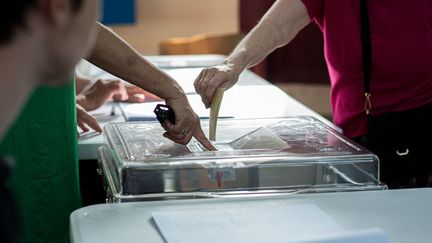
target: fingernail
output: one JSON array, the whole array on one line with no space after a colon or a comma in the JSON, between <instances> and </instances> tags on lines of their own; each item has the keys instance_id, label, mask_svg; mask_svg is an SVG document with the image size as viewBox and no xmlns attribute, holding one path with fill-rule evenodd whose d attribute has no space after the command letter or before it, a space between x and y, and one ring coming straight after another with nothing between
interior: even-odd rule
<instances>
[{"instance_id":1,"label":"fingernail","mask_svg":"<svg viewBox=\"0 0 432 243\"><path fill-rule=\"evenodd\" d=\"M137 100L141 100L140 101L145 99L145 95L143 94L134 94L134 96Z\"/></svg>"}]
</instances>

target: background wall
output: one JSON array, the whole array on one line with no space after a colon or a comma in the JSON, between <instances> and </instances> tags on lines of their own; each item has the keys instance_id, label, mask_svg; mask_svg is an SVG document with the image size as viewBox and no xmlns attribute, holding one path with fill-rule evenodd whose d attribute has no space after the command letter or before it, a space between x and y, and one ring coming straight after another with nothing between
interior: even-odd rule
<instances>
[{"instance_id":1,"label":"background wall","mask_svg":"<svg viewBox=\"0 0 432 243\"><path fill-rule=\"evenodd\" d=\"M160 40L173 37L182 37L205 33L237 33L239 30L239 0L136 0L136 25L115 26L111 26L115 32L125 39L143 54L148 55L158 54L158 44Z\"/></svg>"}]
</instances>

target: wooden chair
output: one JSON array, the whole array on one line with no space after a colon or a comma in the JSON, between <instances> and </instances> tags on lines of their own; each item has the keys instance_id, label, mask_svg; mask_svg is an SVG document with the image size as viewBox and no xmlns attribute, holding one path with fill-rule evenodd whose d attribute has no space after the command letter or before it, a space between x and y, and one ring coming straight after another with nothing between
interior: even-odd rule
<instances>
[{"instance_id":1,"label":"wooden chair","mask_svg":"<svg viewBox=\"0 0 432 243\"><path fill-rule=\"evenodd\" d=\"M162 55L169 55L192 54L217 54L228 55L235 47L238 43L243 37L243 35L234 33L235 34L201 34L188 37L168 38L170 39L162 40L159 44L159 53Z\"/></svg>"}]
</instances>

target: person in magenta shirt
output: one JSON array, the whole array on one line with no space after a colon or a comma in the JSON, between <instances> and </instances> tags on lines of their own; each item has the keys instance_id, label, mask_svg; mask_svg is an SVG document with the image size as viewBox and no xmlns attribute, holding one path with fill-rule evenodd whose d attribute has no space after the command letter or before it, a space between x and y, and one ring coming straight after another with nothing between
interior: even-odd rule
<instances>
[{"instance_id":1,"label":"person in magenta shirt","mask_svg":"<svg viewBox=\"0 0 432 243\"><path fill-rule=\"evenodd\" d=\"M209 107L216 89L220 87L231 88L237 81L240 73L246 68L256 65L274 50L289 43L299 31L311 22L317 24L323 32L324 40L324 52L331 80L331 102L334 115L334 123L343 129L344 134L370 149L379 156L381 168L381 180L393 188L431 185L432 159L428 157L427 138L432 135L432 28L432 1L426 0L413 1L397 0L277 0L261 20L239 44L221 65L204 69L195 81L196 92L200 94L205 105ZM369 38L364 38L363 26L367 26ZM366 100L365 93L366 89L370 89L370 97ZM361 1L365 4L365 11L361 12ZM367 22L361 21L362 16L366 16ZM364 73L367 68L371 70L369 75ZM369 50L364 46L369 45Z\"/></svg>"}]
</instances>

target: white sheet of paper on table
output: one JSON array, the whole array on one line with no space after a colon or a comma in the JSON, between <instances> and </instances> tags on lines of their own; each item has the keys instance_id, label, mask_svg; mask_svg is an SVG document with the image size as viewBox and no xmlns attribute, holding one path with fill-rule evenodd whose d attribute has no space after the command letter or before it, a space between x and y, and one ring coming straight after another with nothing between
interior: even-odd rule
<instances>
[{"instance_id":1,"label":"white sheet of paper on table","mask_svg":"<svg viewBox=\"0 0 432 243\"><path fill-rule=\"evenodd\" d=\"M292 109L294 108L286 106L287 100L286 95L281 91L274 87L256 86L242 86L240 87L234 87L227 91L221 106L219 113L219 118L255 118L278 117L286 116L289 112L296 116L301 113ZM154 102L137 104L125 103L121 103L120 106L123 111L125 116L128 121L135 121L156 120L153 110L157 104L165 102L161 102ZM209 119L209 109L206 109L199 95L188 95L188 99L191 106L200 118ZM267 105L269 104L265 101L271 97L273 102L276 102L281 105L277 107Z\"/></svg>"},{"instance_id":2,"label":"white sheet of paper on table","mask_svg":"<svg viewBox=\"0 0 432 243\"><path fill-rule=\"evenodd\" d=\"M296 205L268 207L260 207L213 209L202 209L183 211L157 212L152 213L153 218L160 232L168 243L175 243L216 242L214 243L245 242L251 243L258 242L321 242L318 240L327 240L323 241L342 239L345 240L349 239L362 238L351 242L365 242L360 240L366 235L360 234L353 234L354 238L347 238L346 231L327 214L315 205L307 204L305 205ZM375 241L374 243L381 243L387 241ZM367 233L366 237L371 237Z\"/></svg>"}]
</instances>

